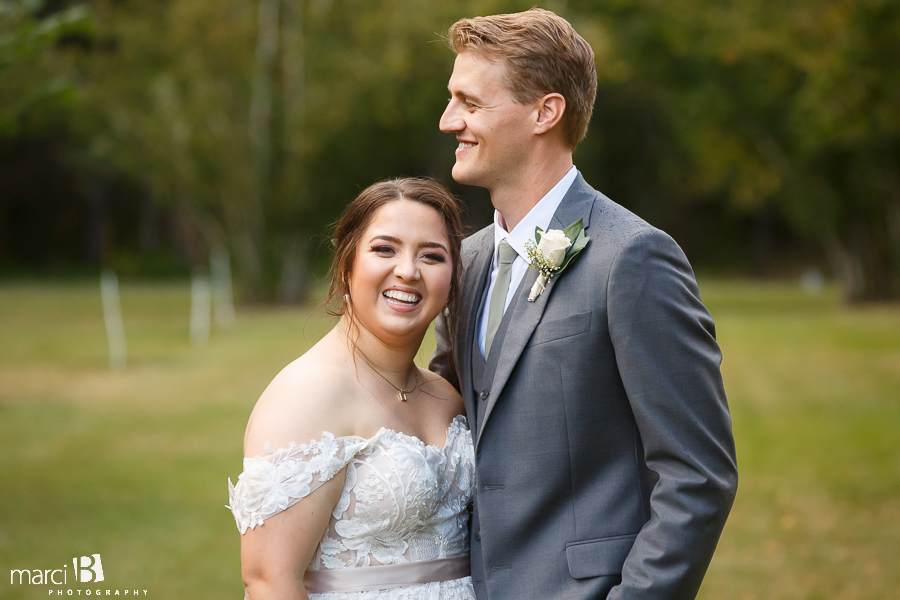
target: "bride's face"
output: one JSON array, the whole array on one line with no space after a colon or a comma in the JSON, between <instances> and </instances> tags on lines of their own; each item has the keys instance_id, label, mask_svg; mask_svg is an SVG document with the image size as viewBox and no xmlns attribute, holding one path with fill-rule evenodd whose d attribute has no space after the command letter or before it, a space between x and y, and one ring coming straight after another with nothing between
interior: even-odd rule
<instances>
[{"instance_id":1,"label":"bride's face","mask_svg":"<svg viewBox=\"0 0 900 600\"><path fill-rule=\"evenodd\" d=\"M376 211L371 222L361 237L352 266L349 283L353 317L357 324L384 342L393 345L418 342L430 324L446 304L449 296L453 271L447 234L440 214L429 206L414 201L396 200L383 206Z\"/></svg>"}]
</instances>

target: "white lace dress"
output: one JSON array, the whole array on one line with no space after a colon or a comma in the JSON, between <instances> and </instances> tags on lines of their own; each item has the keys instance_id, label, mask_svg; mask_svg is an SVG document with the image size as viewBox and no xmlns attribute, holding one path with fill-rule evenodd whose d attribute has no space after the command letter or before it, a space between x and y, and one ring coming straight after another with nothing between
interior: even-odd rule
<instances>
[{"instance_id":1,"label":"white lace dress","mask_svg":"<svg viewBox=\"0 0 900 600\"><path fill-rule=\"evenodd\" d=\"M320 440L299 446L293 443L268 455L244 459L244 471L234 486L229 479L230 506L241 534L298 502L347 466L345 484L328 526L307 570L322 571L420 562L464 556L469 552L467 507L474 493L474 455L472 442L464 417L458 415L450 425L444 446L426 445L417 438L384 428L368 439L356 436L337 437L326 431ZM474 600L471 577L463 578L370 591L311 593L310 600Z\"/></svg>"}]
</instances>

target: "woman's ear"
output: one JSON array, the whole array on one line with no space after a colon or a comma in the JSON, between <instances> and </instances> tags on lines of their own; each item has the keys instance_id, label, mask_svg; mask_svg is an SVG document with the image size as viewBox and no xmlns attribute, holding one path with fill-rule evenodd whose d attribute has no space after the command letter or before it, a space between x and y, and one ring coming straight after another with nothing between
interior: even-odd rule
<instances>
[{"instance_id":1,"label":"woman's ear","mask_svg":"<svg viewBox=\"0 0 900 600\"><path fill-rule=\"evenodd\" d=\"M539 101L537 117L535 124L535 134L541 134L546 133L555 127L561 120L566 107L566 102L564 97L558 93L551 93L544 96Z\"/></svg>"}]
</instances>

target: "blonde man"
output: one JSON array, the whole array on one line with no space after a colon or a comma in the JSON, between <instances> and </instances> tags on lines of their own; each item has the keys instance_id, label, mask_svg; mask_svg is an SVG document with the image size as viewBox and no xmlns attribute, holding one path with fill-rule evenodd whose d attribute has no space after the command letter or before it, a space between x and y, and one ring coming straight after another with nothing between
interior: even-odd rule
<instances>
[{"instance_id":1,"label":"blonde man","mask_svg":"<svg viewBox=\"0 0 900 600\"><path fill-rule=\"evenodd\" d=\"M534 9L523 13L463 19L450 27L448 39L457 56L449 82L450 100L439 124L459 140L452 176L460 183L487 188L495 211L494 223L463 242L463 307L455 333L438 322L438 347L430 367L457 385L464 399L476 448L477 489L472 526L472 574L478 599L687 599L696 595L734 499L737 475L731 424L719 368L721 360L712 320L702 304L690 265L675 241L589 186L573 165L572 152L587 130L597 87L593 51L568 22L549 11ZM562 229L581 220L590 242L541 292L536 269L529 269L526 245L537 229Z\"/></svg>"}]
</instances>

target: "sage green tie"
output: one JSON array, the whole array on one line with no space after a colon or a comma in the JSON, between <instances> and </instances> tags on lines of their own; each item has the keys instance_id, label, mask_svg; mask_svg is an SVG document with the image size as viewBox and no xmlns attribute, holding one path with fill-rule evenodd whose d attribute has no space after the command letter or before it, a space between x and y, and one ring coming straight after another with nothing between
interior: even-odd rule
<instances>
[{"instance_id":1,"label":"sage green tie","mask_svg":"<svg viewBox=\"0 0 900 600\"><path fill-rule=\"evenodd\" d=\"M511 266L518 254L504 239L499 243L499 257L500 263L493 291L490 299L487 329L485 339L485 358L489 357L492 342L498 330L503 317L505 302L509 288L511 276Z\"/></svg>"}]
</instances>

